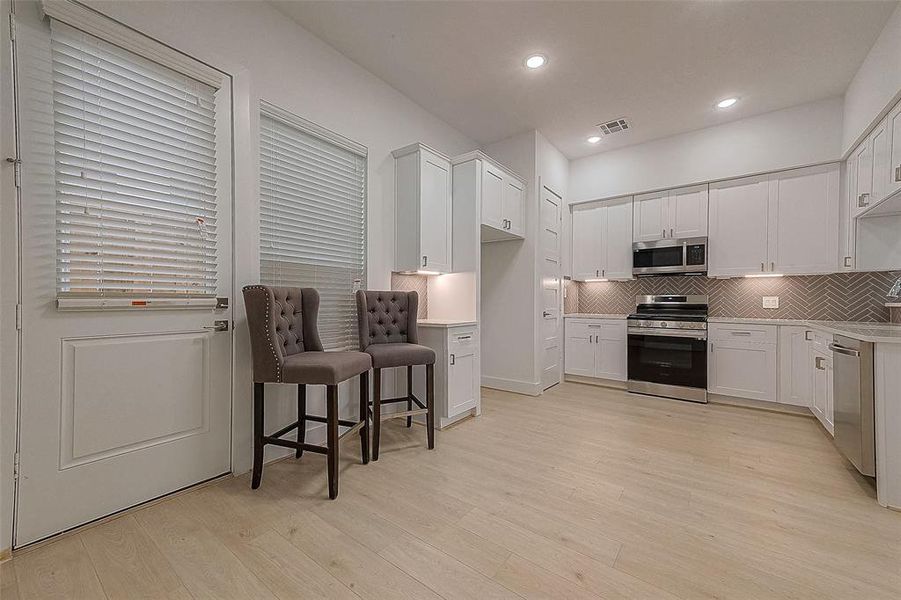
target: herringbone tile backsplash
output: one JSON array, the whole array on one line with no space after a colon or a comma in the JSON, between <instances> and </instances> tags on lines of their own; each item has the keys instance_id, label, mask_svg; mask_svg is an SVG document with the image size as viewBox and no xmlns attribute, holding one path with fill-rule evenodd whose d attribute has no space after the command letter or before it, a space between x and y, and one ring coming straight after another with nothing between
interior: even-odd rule
<instances>
[{"instance_id":1,"label":"herringbone tile backsplash","mask_svg":"<svg viewBox=\"0 0 901 600\"><path fill-rule=\"evenodd\" d=\"M415 274L410 275L406 274L392 273L391 284L391 290L398 291L418 291L419 301L418 318L423 319L428 318L428 276Z\"/></svg>"},{"instance_id":2,"label":"herringbone tile backsplash","mask_svg":"<svg viewBox=\"0 0 901 600\"><path fill-rule=\"evenodd\" d=\"M890 311L885 305L888 291L901 272L888 272L848 273L817 276L789 276L778 278L751 278L711 279L704 277L648 277L625 282L599 282L583 283L569 282L567 296L575 296L577 309L571 310L573 303L567 298L565 312L622 314L633 312L636 295L651 294L705 294L709 296L710 317L725 317L886 322L890 321ZM762 309L762 296L779 296L779 309Z\"/></svg>"}]
</instances>

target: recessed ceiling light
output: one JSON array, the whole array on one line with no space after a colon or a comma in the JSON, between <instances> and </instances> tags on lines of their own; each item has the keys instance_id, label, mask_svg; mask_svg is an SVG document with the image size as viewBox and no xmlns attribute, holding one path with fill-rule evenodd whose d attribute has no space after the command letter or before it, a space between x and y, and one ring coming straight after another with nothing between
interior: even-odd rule
<instances>
[{"instance_id":1,"label":"recessed ceiling light","mask_svg":"<svg viewBox=\"0 0 901 600\"><path fill-rule=\"evenodd\" d=\"M526 66L531 69L537 69L543 66L547 63L547 58L543 55L539 54L535 54L530 56L526 58L525 63Z\"/></svg>"},{"instance_id":2,"label":"recessed ceiling light","mask_svg":"<svg viewBox=\"0 0 901 600\"><path fill-rule=\"evenodd\" d=\"M716 104L717 108L724 109L732 107L733 105L737 103L738 99L739 98L731 97L720 101Z\"/></svg>"},{"instance_id":3,"label":"recessed ceiling light","mask_svg":"<svg viewBox=\"0 0 901 600\"><path fill-rule=\"evenodd\" d=\"M587 138L587 142L591 144L596 144L600 142L602 137L594 135Z\"/></svg>"}]
</instances>

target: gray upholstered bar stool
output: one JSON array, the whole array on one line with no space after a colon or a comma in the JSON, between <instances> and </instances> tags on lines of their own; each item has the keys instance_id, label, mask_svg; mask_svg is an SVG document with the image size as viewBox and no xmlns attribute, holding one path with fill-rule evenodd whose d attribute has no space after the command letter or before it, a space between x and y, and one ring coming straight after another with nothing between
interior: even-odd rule
<instances>
[{"instance_id":1,"label":"gray upholstered bar stool","mask_svg":"<svg viewBox=\"0 0 901 600\"><path fill-rule=\"evenodd\" d=\"M417 320L418 306L418 292L382 291L361 291L356 292L360 349L371 356L373 365L372 438L372 460L379 460L381 405L406 401L408 410L386 415L386 419L406 416L408 428L412 423L412 416L426 413L428 449L434 448L434 364L437 357L432 349L418 344ZM407 367L407 395L403 397L381 399L381 368ZM412 376L415 365L424 365L426 369L426 404L422 403L413 393ZM419 409L413 409L414 402Z\"/></svg>"},{"instance_id":2,"label":"gray upholstered bar stool","mask_svg":"<svg viewBox=\"0 0 901 600\"><path fill-rule=\"evenodd\" d=\"M368 375L371 364L370 356L362 352L323 351L318 329L319 294L315 289L251 285L243 288L251 342L254 388L254 454L252 489L259 488L262 472L264 446L271 444L295 449L298 459L305 450L327 455L329 496L333 500L338 494L338 449L340 439L360 430L362 463L369 462ZM297 384L298 420L267 437L264 433L264 383L280 383ZM360 374L359 421L338 418L338 384ZM308 384L326 385L327 391L327 417L306 414L306 388ZM327 446L305 444L306 421L322 422L327 424ZM296 429L297 442L281 438ZM350 428L339 436L339 426Z\"/></svg>"}]
</instances>

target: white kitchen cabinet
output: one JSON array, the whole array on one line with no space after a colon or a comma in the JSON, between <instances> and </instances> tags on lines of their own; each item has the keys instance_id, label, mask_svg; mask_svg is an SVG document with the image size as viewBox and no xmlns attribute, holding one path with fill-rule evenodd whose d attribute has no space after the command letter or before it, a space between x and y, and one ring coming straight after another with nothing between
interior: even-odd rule
<instances>
[{"instance_id":1,"label":"white kitchen cabinet","mask_svg":"<svg viewBox=\"0 0 901 600\"><path fill-rule=\"evenodd\" d=\"M738 325L711 323L709 331L708 380L708 391L716 394L749 399L773 402L777 401L777 332L775 326L761 325Z\"/></svg>"},{"instance_id":2,"label":"white kitchen cabinet","mask_svg":"<svg viewBox=\"0 0 901 600\"><path fill-rule=\"evenodd\" d=\"M634 230L633 241L639 242L698 237L706 236L708 229L708 184L694 186L656 192L635 196L633 208L634 212Z\"/></svg>"},{"instance_id":3,"label":"white kitchen cabinet","mask_svg":"<svg viewBox=\"0 0 901 600\"><path fill-rule=\"evenodd\" d=\"M481 219L482 242L501 241L515 239L521 239L524 235L525 184L520 178L492 161L485 155L478 153L473 155L482 164Z\"/></svg>"},{"instance_id":4,"label":"white kitchen cabinet","mask_svg":"<svg viewBox=\"0 0 901 600\"><path fill-rule=\"evenodd\" d=\"M887 117L885 126L886 134L886 156L887 160L885 178L886 182L885 195L888 196L901 191L901 101L890 112Z\"/></svg>"},{"instance_id":5,"label":"white kitchen cabinet","mask_svg":"<svg viewBox=\"0 0 901 600\"><path fill-rule=\"evenodd\" d=\"M814 331L809 342L809 369L812 376L810 406L811 411L830 434L834 434L833 361L832 351L828 347L833 337L828 334Z\"/></svg>"},{"instance_id":6,"label":"white kitchen cabinet","mask_svg":"<svg viewBox=\"0 0 901 600\"><path fill-rule=\"evenodd\" d=\"M806 327L796 326L779 326L779 392L777 400L779 403L807 407L811 406L813 374L811 368L810 349L813 332Z\"/></svg>"},{"instance_id":7,"label":"white kitchen cabinet","mask_svg":"<svg viewBox=\"0 0 901 600\"><path fill-rule=\"evenodd\" d=\"M631 247L633 216L631 197L627 197L604 202L574 206L572 214L572 279L579 281L598 279L624 280L632 278L632 254Z\"/></svg>"},{"instance_id":8,"label":"white kitchen cabinet","mask_svg":"<svg viewBox=\"0 0 901 600\"><path fill-rule=\"evenodd\" d=\"M712 277L729 277L764 272L767 259L767 235L768 179L766 175L714 183L710 185L708 274Z\"/></svg>"},{"instance_id":9,"label":"white kitchen cabinet","mask_svg":"<svg viewBox=\"0 0 901 600\"><path fill-rule=\"evenodd\" d=\"M853 218L868 207L872 199L873 173L873 151L871 139L867 138L854 150L848 159L851 165L850 180L851 217Z\"/></svg>"},{"instance_id":10,"label":"white kitchen cabinet","mask_svg":"<svg viewBox=\"0 0 901 600\"><path fill-rule=\"evenodd\" d=\"M754 274L810 274L831 273L840 270L838 258L840 167L837 163L715 183L710 185L709 275L715 277L730 277Z\"/></svg>"},{"instance_id":11,"label":"white kitchen cabinet","mask_svg":"<svg viewBox=\"0 0 901 600\"><path fill-rule=\"evenodd\" d=\"M452 179L450 159L425 145L417 143L394 151L395 167L395 270L400 272L421 271L444 273L452 272Z\"/></svg>"},{"instance_id":12,"label":"white kitchen cabinet","mask_svg":"<svg viewBox=\"0 0 901 600\"><path fill-rule=\"evenodd\" d=\"M618 381L625 381L627 377L627 340L626 336L627 322L623 319L581 319L567 318L565 325L565 374L570 375Z\"/></svg>"},{"instance_id":13,"label":"white kitchen cabinet","mask_svg":"<svg viewBox=\"0 0 901 600\"><path fill-rule=\"evenodd\" d=\"M435 377L436 426L440 429L470 414L478 414L480 407L480 358L477 326L472 324L451 325L439 324L429 324L428 320L419 324L419 339L420 343L433 349L436 354ZM424 369L414 368L414 390L418 398L425 400L425 378ZM397 386L398 395L402 396L405 392L405 378L399 375Z\"/></svg>"}]
</instances>

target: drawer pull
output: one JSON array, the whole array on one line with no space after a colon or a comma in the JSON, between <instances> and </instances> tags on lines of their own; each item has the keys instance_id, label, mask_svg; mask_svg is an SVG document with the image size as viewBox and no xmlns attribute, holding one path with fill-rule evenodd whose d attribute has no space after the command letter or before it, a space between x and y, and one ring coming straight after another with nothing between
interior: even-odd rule
<instances>
[{"instance_id":1,"label":"drawer pull","mask_svg":"<svg viewBox=\"0 0 901 600\"><path fill-rule=\"evenodd\" d=\"M746 331L735 331L731 332L732 335L741 336L748 336L752 335L752 332Z\"/></svg>"},{"instance_id":2,"label":"drawer pull","mask_svg":"<svg viewBox=\"0 0 901 600\"><path fill-rule=\"evenodd\" d=\"M467 340L472 338L472 335L465 335L463 336L459 336L456 338L458 341Z\"/></svg>"},{"instance_id":3,"label":"drawer pull","mask_svg":"<svg viewBox=\"0 0 901 600\"><path fill-rule=\"evenodd\" d=\"M815 357L815 368L819 370L825 370L825 366L823 366L825 361L825 357Z\"/></svg>"}]
</instances>

